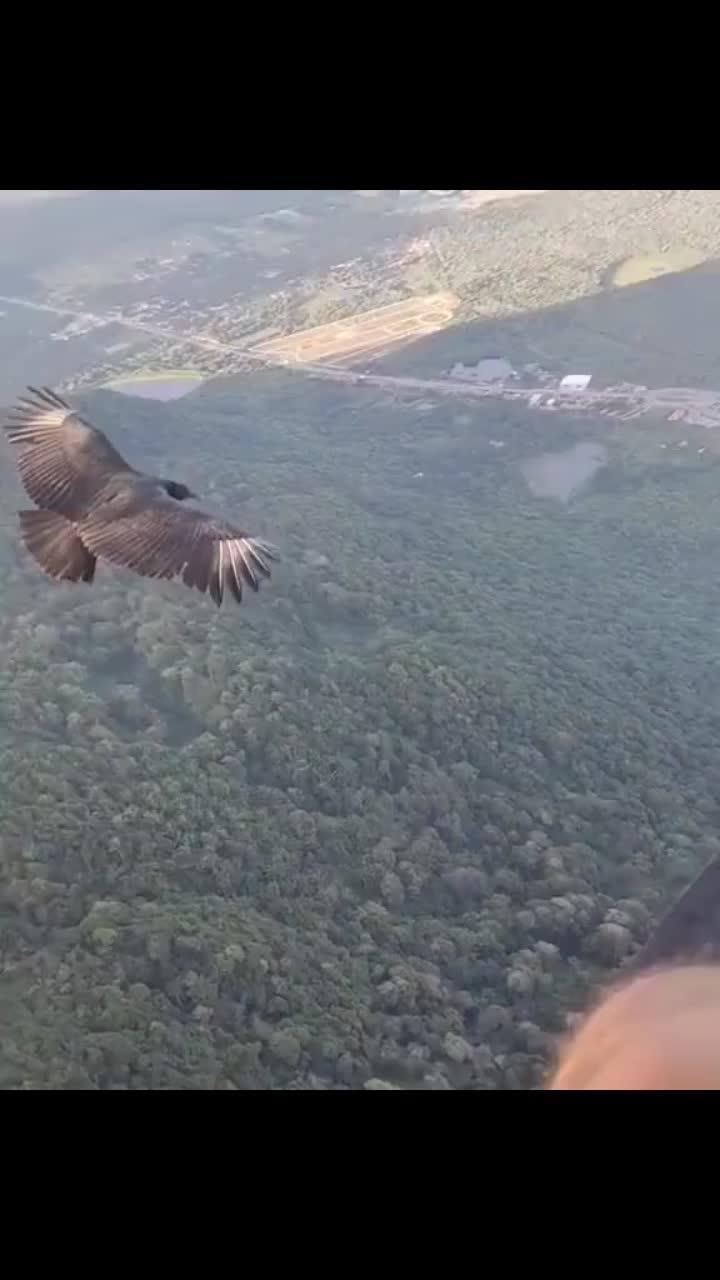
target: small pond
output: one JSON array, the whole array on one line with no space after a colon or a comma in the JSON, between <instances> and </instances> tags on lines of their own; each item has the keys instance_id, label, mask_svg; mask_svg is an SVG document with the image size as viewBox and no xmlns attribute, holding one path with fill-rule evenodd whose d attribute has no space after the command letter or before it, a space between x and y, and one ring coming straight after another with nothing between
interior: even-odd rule
<instances>
[{"instance_id":1,"label":"small pond","mask_svg":"<svg viewBox=\"0 0 720 1280\"><path fill-rule=\"evenodd\" d=\"M198 388L204 380L203 375L189 371L168 372L154 374L140 373L136 376L125 377L106 383L104 388L128 395L164 401L177 399Z\"/></svg>"},{"instance_id":2,"label":"small pond","mask_svg":"<svg viewBox=\"0 0 720 1280\"><path fill-rule=\"evenodd\" d=\"M557 499L565 503L580 493L597 471L607 463L608 455L604 446L595 442L580 442L568 449L558 452L544 452L521 463L521 470L530 490L536 497Z\"/></svg>"}]
</instances>

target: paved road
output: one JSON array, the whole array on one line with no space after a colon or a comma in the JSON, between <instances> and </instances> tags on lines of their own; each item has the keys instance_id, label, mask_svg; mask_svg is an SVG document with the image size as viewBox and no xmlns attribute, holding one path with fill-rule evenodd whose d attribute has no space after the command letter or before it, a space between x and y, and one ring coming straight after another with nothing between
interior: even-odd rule
<instances>
[{"instance_id":1,"label":"paved road","mask_svg":"<svg viewBox=\"0 0 720 1280\"><path fill-rule=\"evenodd\" d=\"M105 316L99 316L91 312L59 307L55 305L41 303L14 296L0 295L0 303L13 304L33 310L91 322L94 327L103 327L110 324L115 324L154 336L217 350L223 350L268 364L277 362L256 354L252 351L239 345L222 342L216 339L199 335L182 335L161 327L127 317L113 314Z\"/></svg>"},{"instance_id":2,"label":"paved road","mask_svg":"<svg viewBox=\"0 0 720 1280\"><path fill-rule=\"evenodd\" d=\"M595 406L617 402L619 409L625 404L641 413L653 409L668 413L680 407L713 417L715 411L708 406L715 397L720 401L720 394L701 389L684 388L680 397L672 389L630 393L606 390L580 392L544 386L525 388L481 386L468 382L445 379L425 379L369 373L363 374L333 365L298 363L282 358L261 354L245 346L197 334L179 334L162 327L114 313L101 317L94 313L37 302L16 296L0 295L0 302L90 322L95 327L115 324L153 336L217 351L223 351L264 365L284 367L329 380L355 384L361 383L394 391L405 390L426 393L436 393L464 398L488 398L529 401L536 395L554 398L558 407L590 410ZM720 426L720 409L716 425ZM704 425L715 425L709 419Z\"/></svg>"}]
</instances>

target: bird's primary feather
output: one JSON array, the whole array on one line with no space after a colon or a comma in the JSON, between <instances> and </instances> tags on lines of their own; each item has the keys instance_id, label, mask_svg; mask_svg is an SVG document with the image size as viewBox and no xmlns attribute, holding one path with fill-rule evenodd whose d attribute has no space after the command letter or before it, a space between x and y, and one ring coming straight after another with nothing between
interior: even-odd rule
<instances>
[{"instance_id":1,"label":"bird's primary feather","mask_svg":"<svg viewBox=\"0 0 720 1280\"><path fill-rule=\"evenodd\" d=\"M270 561L276 557L268 546L222 520L196 509L180 506L160 493L148 500L120 511L120 503L112 501L93 509L78 525L78 532L84 543L96 556L153 578L172 578L180 575L187 586L209 592L217 604L221 604L226 587L240 602L244 583L257 592L259 585L259 576L270 577Z\"/></svg>"},{"instance_id":2,"label":"bird's primary feather","mask_svg":"<svg viewBox=\"0 0 720 1280\"><path fill-rule=\"evenodd\" d=\"M32 398L21 397L17 406L10 414L5 429L10 443L19 446L18 470L28 496L42 509L56 511L72 519L84 513L112 479L124 475L130 477L135 474L103 433L82 417L58 396L47 390L39 391L30 388Z\"/></svg>"}]
</instances>

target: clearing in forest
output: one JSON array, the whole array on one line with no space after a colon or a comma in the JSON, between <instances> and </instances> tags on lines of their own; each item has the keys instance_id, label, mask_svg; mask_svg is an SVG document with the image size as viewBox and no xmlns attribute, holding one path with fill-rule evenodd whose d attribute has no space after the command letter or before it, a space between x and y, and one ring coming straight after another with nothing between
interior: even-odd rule
<instances>
[{"instance_id":1,"label":"clearing in forest","mask_svg":"<svg viewBox=\"0 0 720 1280\"><path fill-rule=\"evenodd\" d=\"M345 319L313 327L256 345L253 349L255 353L284 359L291 363L310 364L327 361L348 363L361 355L376 354L396 344L433 333L449 324L454 318L459 306L459 299L449 291L441 291L373 309Z\"/></svg>"}]
</instances>

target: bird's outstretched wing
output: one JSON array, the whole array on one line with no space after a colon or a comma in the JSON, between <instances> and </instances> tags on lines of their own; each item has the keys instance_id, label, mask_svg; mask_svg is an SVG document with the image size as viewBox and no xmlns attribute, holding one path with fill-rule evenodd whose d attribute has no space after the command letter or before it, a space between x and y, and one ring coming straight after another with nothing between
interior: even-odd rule
<instances>
[{"instance_id":1,"label":"bird's outstretched wing","mask_svg":"<svg viewBox=\"0 0 720 1280\"><path fill-rule=\"evenodd\" d=\"M270 562L278 558L272 547L208 513L182 505L162 495L140 495L131 507L113 512L113 501L97 506L76 527L85 547L95 555L148 577L169 579L180 575L187 586L209 593L217 605L221 605L226 588L240 603L243 583L257 592L260 577L270 578Z\"/></svg>"},{"instance_id":2,"label":"bird's outstretched wing","mask_svg":"<svg viewBox=\"0 0 720 1280\"><path fill-rule=\"evenodd\" d=\"M72 518L85 513L112 476L133 471L100 430L84 419L53 391L29 388L30 397L21 397L4 425L9 441L20 448L17 464L22 482L30 498L42 509L57 512Z\"/></svg>"}]
</instances>

